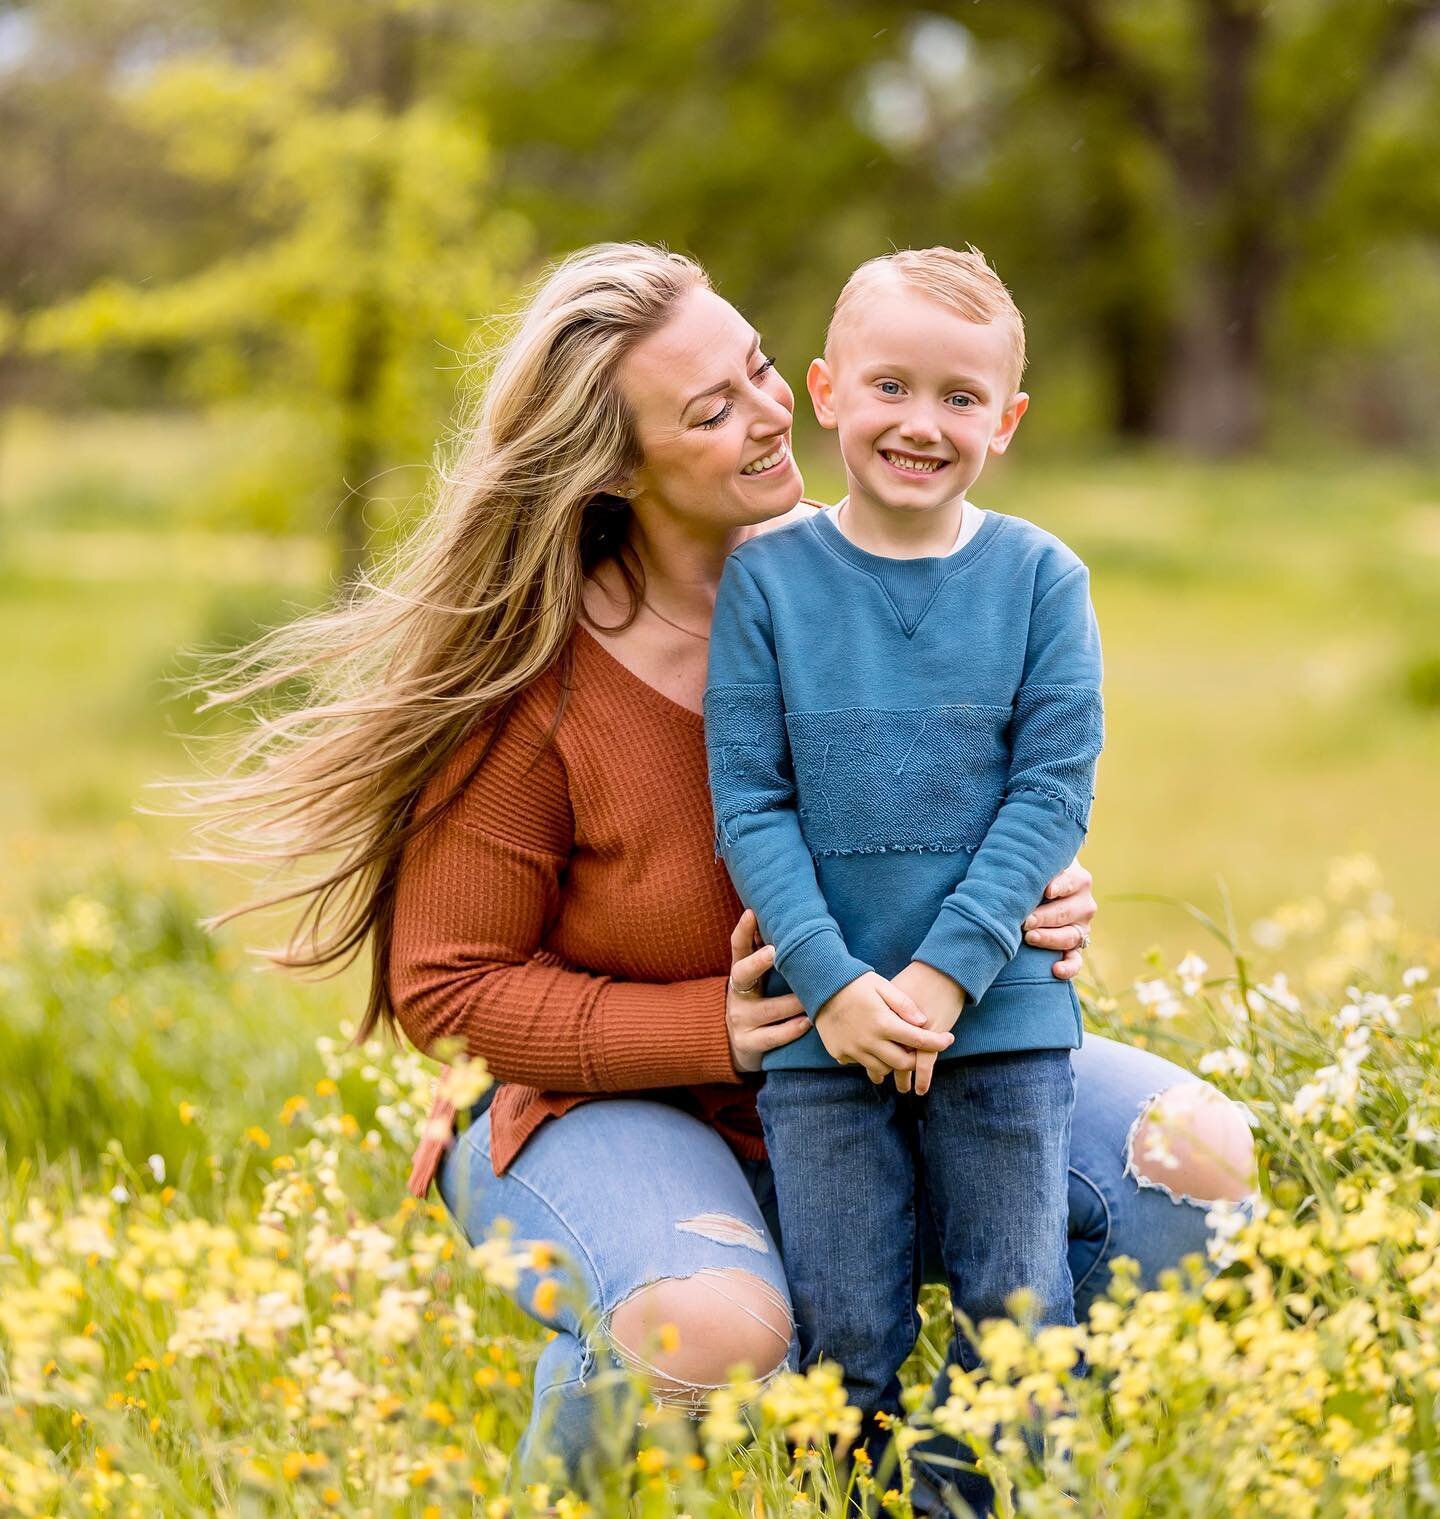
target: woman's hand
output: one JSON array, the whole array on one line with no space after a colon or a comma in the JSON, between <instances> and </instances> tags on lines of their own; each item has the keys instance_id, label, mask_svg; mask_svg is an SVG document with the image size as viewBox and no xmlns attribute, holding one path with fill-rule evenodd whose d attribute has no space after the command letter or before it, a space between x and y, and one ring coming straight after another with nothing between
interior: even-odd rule
<instances>
[{"instance_id":1,"label":"woman's hand","mask_svg":"<svg viewBox=\"0 0 1440 1519\"><path fill-rule=\"evenodd\" d=\"M759 1072L764 1054L789 1043L806 1032L813 1024L794 994L765 998L760 991L764 976L774 966L774 947L760 942L756 914L747 908L731 934L732 960L726 1007L727 1028L733 1065L738 1073Z\"/></svg>"},{"instance_id":2,"label":"woman's hand","mask_svg":"<svg viewBox=\"0 0 1440 1519\"><path fill-rule=\"evenodd\" d=\"M1084 952L1090 941L1090 926L1098 908L1092 893L1093 877L1077 860L1048 883L1044 900L1022 925L1025 944L1059 952L1062 956L1052 968L1052 975L1063 980L1072 979L1082 969Z\"/></svg>"}]
</instances>

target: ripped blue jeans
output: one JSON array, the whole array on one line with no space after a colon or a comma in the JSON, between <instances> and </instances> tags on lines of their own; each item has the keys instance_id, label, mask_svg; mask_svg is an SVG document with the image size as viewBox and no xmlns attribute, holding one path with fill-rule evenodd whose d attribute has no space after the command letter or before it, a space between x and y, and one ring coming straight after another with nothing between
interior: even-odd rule
<instances>
[{"instance_id":1,"label":"ripped blue jeans","mask_svg":"<svg viewBox=\"0 0 1440 1519\"><path fill-rule=\"evenodd\" d=\"M503 1177L492 1174L488 1113L480 1116L448 1151L439 1178L440 1193L468 1241L479 1244L504 1220L518 1240L545 1240L557 1247L573 1274L574 1291L536 1305L540 1275L526 1271L513 1294L518 1305L554 1332L537 1363L531 1419L516 1457L516 1470L527 1480L581 1480L586 1469L626 1459L635 1424L616 1418L626 1369L647 1369L642 1358L619 1353L607 1334L616 1309L649 1284L705 1274L724 1297L727 1275L738 1267L758 1278L789 1310L790 1296L776 1243L779 1228L770 1164L740 1161L710 1127L664 1102L617 1097L589 1102L541 1126ZM1068 1170L1068 1261L1078 1320L1107 1286L1110 1260L1122 1255L1137 1259L1145 1284L1187 1255L1206 1252L1206 1208L1136 1175L1129 1146L1138 1122L1155 1095L1199 1078L1153 1053L1087 1033L1083 1048L1070 1052L1076 1087ZM945 1280L933 1228L921 1227L921 1278ZM789 1347L774 1344L776 1364L797 1365L798 1345L792 1330ZM694 1383L697 1402L707 1389Z\"/></svg>"}]
</instances>

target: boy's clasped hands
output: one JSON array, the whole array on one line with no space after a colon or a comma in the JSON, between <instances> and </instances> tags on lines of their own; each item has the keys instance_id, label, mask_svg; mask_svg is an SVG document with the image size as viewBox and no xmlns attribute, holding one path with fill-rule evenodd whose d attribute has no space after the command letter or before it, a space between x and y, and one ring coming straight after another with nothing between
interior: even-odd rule
<instances>
[{"instance_id":1,"label":"boy's clasped hands","mask_svg":"<svg viewBox=\"0 0 1440 1519\"><path fill-rule=\"evenodd\" d=\"M877 1085L893 1074L899 1092L914 1090L917 1095L927 1094L938 1055L953 1043L952 1029L964 1008L965 992L954 980L924 962L914 961L890 980L871 970L847 984L819 1009L814 1023L827 1052L840 1064L859 1063Z\"/></svg>"}]
</instances>

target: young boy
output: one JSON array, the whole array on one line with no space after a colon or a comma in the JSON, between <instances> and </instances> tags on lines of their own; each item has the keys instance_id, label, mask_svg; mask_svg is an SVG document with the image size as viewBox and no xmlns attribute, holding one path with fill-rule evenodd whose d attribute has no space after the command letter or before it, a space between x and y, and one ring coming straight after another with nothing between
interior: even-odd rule
<instances>
[{"instance_id":1,"label":"young boy","mask_svg":"<svg viewBox=\"0 0 1440 1519\"><path fill-rule=\"evenodd\" d=\"M760 1110L775 1171L785 1261L806 1366L821 1356L841 1362L850 1399L868 1416L900 1413L898 1370L917 1339L916 1289L922 1209L933 1217L954 1305L976 1322L1003 1314L1010 1293L1029 1287L1040 1324L1073 1324L1073 1287L1067 1263L1067 1166L1073 1091L1069 1052L1083 1035L1075 991L1049 974L1054 955L1022 945L1021 924L1085 837L1102 734L1100 649L1084 565L1057 539L1022 520L975 508L966 497L989 455L1005 451L1025 411L1023 322L1003 284L976 251L900 251L861 266L843 289L808 387L821 425L838 430L849 490L839 507L746 543L726 563L713 623L705 719L719 845L742 901L754 908L781 975L815 1020L813 1030L768 1057ZM953 1041L938 1057L906 1049L916 1007ZM974 1349L959 1337L950 1357L973 1368Z\"/></svg>"}]
</instances>

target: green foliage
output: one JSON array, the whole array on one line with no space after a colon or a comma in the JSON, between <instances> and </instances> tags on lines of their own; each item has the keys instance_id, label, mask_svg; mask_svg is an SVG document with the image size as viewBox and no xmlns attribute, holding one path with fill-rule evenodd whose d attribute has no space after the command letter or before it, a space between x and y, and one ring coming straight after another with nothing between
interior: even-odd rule
<instances>
[{"instance_id":1,"label":"green foliage","mask_svg":"<svg viewBox=\"0 0 1440 1519\"><path fill-rule=\"evenodd\" d=\"M365 1513L394 1518L483 1510L488 1519L836 1518L872 1495L894 1519L916 1519L910 1469L837 1471L830 1440L853 1441L859 1422L833 1362L759 1386L738 1370L694 1411L651 1403L645 1384L595 1357L596 1469L570 1494L559 1482L522 1487L509 1462L528 1419L532 1374L549 1338L530 1315L585 1311L562 1246L497 1230L470 1249L441 1205L405 1197L400 1184L432 1081L419 1057L296 1032L297 993L253 1005L193 924L185 897L121 865L39 904L5 954L22 972L4 987L0 1058L16 1054L4 1031L43 978L61 983L65 1005L26 1033L56 1076L99 1023L86 1006L109 1005L116 1086L153 1082L130 1106L164 1107L177 1090L211 1094L160 1133L91 1087L101 1112L0 1102L6 1148L0 1154L0 1504L7 1516ZM980 1367L952 1376L945 1402L924 1407L953 1322L943 1290L926 1289L924 1336L903 1372L904 1452L928 1424L972 1442L1003 1495L998 1511L1051 1519L1098 1512L1268 1519L1405 1519L1433 1508L1440 1356L1433 1310L1440 1269L1440 1082L1434 1023L1437 941L1406 930L1370 861L1336 860L1322 895L1278 906L1242 940L1196 911L1189 927L1216 967L1191 952L1173 969L1155 958L1133 989L1090 999L1088 1024L1196 1067L1254 1115L1260 1195L1208 1210L1209 1247L1150 1283L1121 1258L1081 1327L1030 1331L1022 1293L1007 1317L972 1326ZM1139 1162L1152 1169L1205 1138L1157 1112ZM258 1078L243 1068L263 1027L291 1052ZM223 1015L250 1030L243 1038L181 1026ZM157 1004L162 978L194 988L194 1003ZM148 1024L176 1050L140 1053ZM117 1011L116 974L142 993Z\"/></svg>"},{"instance_id":2,"label":"green foliage","mask_svg":"<svg viewBox=\"0 0 1440 1519\"><path fill-rule=\"evenodd\" d=\"M969 0L962 4L733 0L492 3L386 0L360 8L201 0L178 31L163 0L104 10L90 0L44 0L29 10L39 68L0 87L15 133L15 190L0 189L0 218L19 229L12 248L0 238L0 298L18 315L50 308L16 336L32 353L104 360L88 379L95 395L170 388L178 368L192 396L271 390L332 438L348 488L392 462L424 456L449 410L453 371L476 322L506 303L519 264L604 237L655 237L701 256L793 372L812 356L836 290L855 263L894 244L978 243L1015 288L1032 330L1034 433L1181 437L1207 451L1270 434L1432 444L1440 285L1432 250L1440 212L1430 166L1440 148L1440 63L1435 0L1262 6L1123 0ZM54 119L65 179L83 187L85 209L31 193Z\"/></svg>"},{"instance_id":3,"label":"green foliage","mask_svg":"<svg viewBox=\"0 0 1440 1519\"><path fill-rule=\"evenodd\" d=\"M256 63L217 54L182 54L145 75L129 97L129 111L176 172L218 188L247 210L248 233L235 248L189 275L153 284L110 279L29 319L25 341L32 352L91 357L113 349L175 349L187 355L190 388L205 397L260 396L295 408L331 439L347 489L363 500L382 463L426 457L448 410L479 319L499 306L529 238L522 220L494 207L489 153L480 126L429 97L392 103L343 90L341 53L318 32Z\"/></svg>"},{"instance_id":4,"label":"green foliage","mask_svg":"<svg viewBox=\"0 0 1440 1519\"><path fill-rule=\"evenodd\" d=\"M243 1130L294 1090L306 1055L293 1041L274 1038L275 1027L291 1023L294 989L245 965L243 954L210 938L199 925L199 904L171 879L151 879L115 868L70 889L45 892L20 926L11 928L0 987L0 1060L8 1074L0 1094L0 1144L12 1169L27 1159L38 1166L64 1158L89 1169L115 1144L133 1158L164 1152L181 1184L205 1191L210 1182L210 1154L239 1155ZM193 1119L206 1113L203 1138Z\"/></svg>"}]
</instances>

